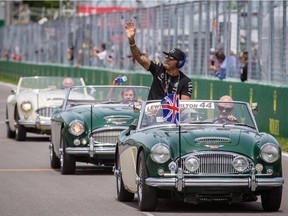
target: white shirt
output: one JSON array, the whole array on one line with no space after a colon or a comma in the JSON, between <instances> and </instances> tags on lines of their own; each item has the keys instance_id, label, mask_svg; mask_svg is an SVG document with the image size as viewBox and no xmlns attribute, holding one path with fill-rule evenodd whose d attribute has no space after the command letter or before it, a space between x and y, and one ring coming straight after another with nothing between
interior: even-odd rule
<instances>
[{"instance_id":1,"label":"white shirt","mask_svg":"<svg viewBox=\"0 0 288 216\"><path fill-rule=\"evenodd\" d=\"M106 58L107 52L108 51L104 50L98 53L98 57L100 60L104 60Z\"/></svg>"}]
</instances>

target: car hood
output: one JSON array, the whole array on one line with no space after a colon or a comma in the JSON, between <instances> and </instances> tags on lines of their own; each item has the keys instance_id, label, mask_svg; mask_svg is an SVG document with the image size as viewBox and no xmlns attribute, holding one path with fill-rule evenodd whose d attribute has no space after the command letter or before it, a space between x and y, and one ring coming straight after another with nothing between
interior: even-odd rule
<instances>
[{"instance_id":1,"label":"car hood","mask_svg":"<svg viewBox=\"0 0 288 216\"><path fill-rule=\"evenodd\" d=\"M255 150L255 144L260 143L261 135L255 131L250 130L246 130L238 128L234 129L229 128L219 128L215 127L209 128L200 127L202 128L183 129L182 127L181 134L181 145L182 155L193 151L214 150L232 151L241 152L245 154L251 155ZM153 136L156 137L163 142L169 142L167 143L173 150L178 152L179 144L179 134L178 129L172 128L164 128L150 131L155 135Z\"/></svg>"},{"instance_id":2,"label":"car hood","mask_svg":"<svg viewBox=\"0 0 288 216\"><path fill-rule=\"evenodd\" d=\"M71 121L75 119L81 119L86 125L86 126L90 127L91 123L91 116L92 118L92 127L95 128L99 127L108 126L122 125L129 126L135 118L139 116L139 113L134 113L133 109L128 107L128 106L117 105L113 106L97 106L92 108L92 115L91 112L91 106L89 105L82 105L84 106L73 107L64 113L63 112L63 116L66 120L67 121Z\"/></svg>"},{"instance_id":3,"label":"car hood","mask_svg":"<svg viewBox=\"0 0 288 216\"><path fill-rule=\"evenodd\" d=\"M66 91L61 89L55 89L53 90L29 90L21 92L22 93L18 95L18 100L21 104L22 101L27 101L27 100L35 104L37 108L46 107L57 107L61 106L65 97L66 93Z\"/></svg>"}]
</instances>

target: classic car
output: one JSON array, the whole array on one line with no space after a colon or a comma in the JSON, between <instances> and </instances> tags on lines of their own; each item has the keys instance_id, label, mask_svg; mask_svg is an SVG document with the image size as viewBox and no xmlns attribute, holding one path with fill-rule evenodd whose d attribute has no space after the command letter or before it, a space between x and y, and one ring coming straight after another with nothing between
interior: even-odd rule
<instances>
[{"instance_id":1,"label":"classic car","mask_svg":"<svg viewBox=\"0 0 288 216\"><path fill-rule=\"evenodd\" d=\"M235 101L225 103L215 100L188 100L179 102L180 118L178 125L170 122L163 115L163 108L160 101L147 101L142 104L139 118L132 123L129 128L121 132L116 142L114 174L116 178L117 197L120 202L132 201L137 193L139 211L152 211L156 209L158 199L163 198L179 199L184 202L195 204L205 202L225 202L230 203L256 201L259 195L261 198L262 206L265 211L276 211L280 208L282 196L282 186L285 180L282 176L281 149L276 139L267 133L259 131L254 117L258 106L250 106L247 102ZM220 115L220 111L233 113L225 117Z\"/></svg>"},{"instance_id":2,"label":"classic car","mask_svg":"<svg viewBox=\"0 0 288 216\"><path fill-rule=\"evenodd\" d=\"M54 109L60 106L63 102L67 89L63 89L63 82L67 78L61 77L32 76L34 77L22 77L19 79L17 87L12 89L10 94L7 99L6 112L7 138L14 138L18 141L25 141L27 136L27 132L50 135L51 129L51 123L50 118ZM75 86L76 85L85 85L83 78L71 78Z\"/></svg>"},{"instance_id":3,"label":"classic car","mask_svg":"<svg viewBox=\"0 0 288 216\"><path fill-rule=\"evenodd\" d=\"M84 87L72 87L66 96L62 107L55 110L51 118L51 127L50 162L51 167L56 169L61 168L61 174L75 174L77 166L76 162L80 162L111 169L111 172L114 164L114 159L116 140L121 131L127 129L133 120L139 116L138 109L134 109L147 98L149 88L140 86L88 86Z\"/></svg>"}]
</instances>

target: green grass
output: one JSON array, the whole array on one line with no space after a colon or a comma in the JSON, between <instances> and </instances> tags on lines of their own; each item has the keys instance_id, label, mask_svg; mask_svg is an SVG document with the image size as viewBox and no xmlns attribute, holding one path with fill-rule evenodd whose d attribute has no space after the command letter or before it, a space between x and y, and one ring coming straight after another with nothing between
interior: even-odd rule
<instances>
[{"instance_id":1,"label":"green grass","mask_svg":"<svg viewBox=\"0 0 288 216\"><path fill-rule=\"evenodd\" d=\"M278 137L276 137L276 138L281 146L282 151L287 152L288 152L288 138Z\"/></svg>"},{"instance_id":2,"label":"green grass","mask_svg":"<svg viewBox=\"0 0 288 216\"><path fill-rule=\"evenodd\" d=\"M2 77L1 76L0 81L3 82L12 84L17 85L18 81L19 80L14 80L4 77L6 78Z\"/></svg>"}]
</instances>

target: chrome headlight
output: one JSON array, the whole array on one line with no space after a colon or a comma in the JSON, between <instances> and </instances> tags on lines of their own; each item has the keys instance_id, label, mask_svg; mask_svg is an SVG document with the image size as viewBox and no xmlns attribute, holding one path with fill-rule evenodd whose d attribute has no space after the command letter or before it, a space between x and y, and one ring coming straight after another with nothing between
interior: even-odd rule
<instances>
[{"instance_id":1,"label":"chrome headlight","mask_svg":"<svg viewBox=\"0 0 288 216\"><path fill-rule=\"evenodd\" d=\"M161 164L166 162L170 159L171 155L170 154L170 150L168 146L164 144L160 143L153 146L151 150L151 156L152 160L156 162Z\"/></svg>"},{"instance_id":2,"label":"chrome headlight","mask_svg":"<svg viewBox=\"0 0 288 216\"><path fill-rule=\"evenodd\" d=\"M246 160L248 159L242 156L238 156L234 158L232 162L232 164L234 168L235 169L239 172L243 172L244 171L248 168L249 164L248 160Z\"/></svg>"},{"instance_id":3,"label":"chrome headlight","mask_svg":"<svg viewBox=\"0 0 288 216\"><path fill-rule=\"evenodd\" d=\"M85 129L85 127L82 121L76 120L75 120L71 122L69 126L69 131L72 135L76 136L79 136L84 133Z\"/></svg>"},{"instance_id":4,"label":"chrome headlight","mask_svg":"<svg viewBox=\"0 0 288 216\"><path fill-rule=\"evenodd\" d=\"M22 111L27 112L29 112L32 108L32 103L29 101L24 101L21 103L21 107Z\"/></svg>"},{"instance_id":5,"label":"chrome headlight","mask_svg":"<svg viewBox=\"0 0 288 216\"><path fill-rule=\"evenodd\" d=\"M270 143L267 143L263 145L260 150L260 155L261 159L268 163L273 163L279 159L280 155L280 151L278 147L274 144Z\"/></svg>"},{"instance_id":6,"label":"chrome headlight","mask_svg":"<svg viewBox=\"0 0 288 216\"><path fill-rule=\"evenodd\" d=\"M200 164L199 159L196 157L193 156L191 157L186 158L184 164L186 169L190 171L190 172L194 172L199 168Z\"/></svg>"}]
</instances>

